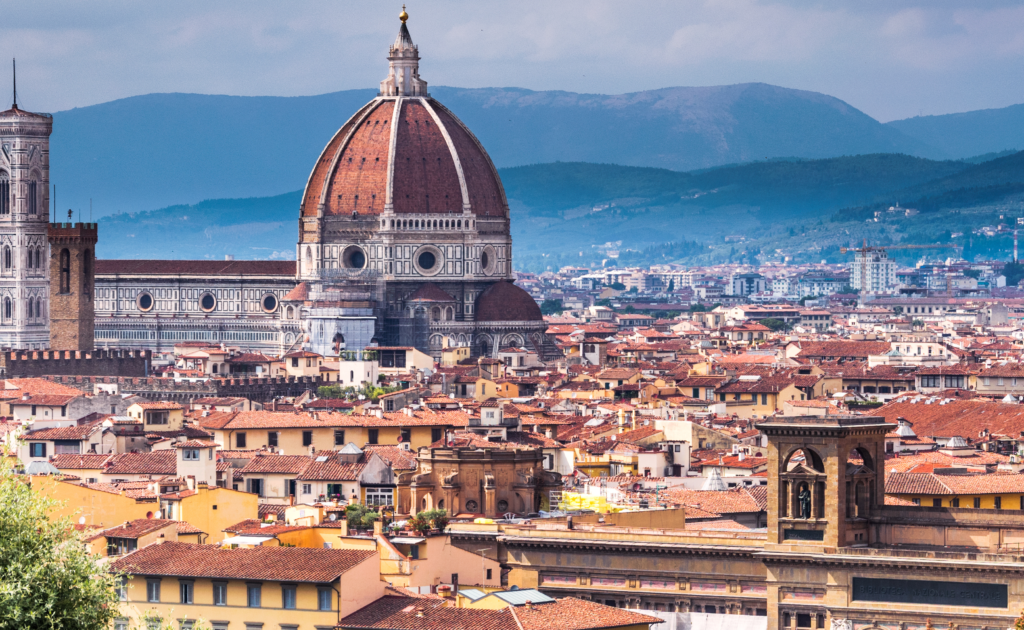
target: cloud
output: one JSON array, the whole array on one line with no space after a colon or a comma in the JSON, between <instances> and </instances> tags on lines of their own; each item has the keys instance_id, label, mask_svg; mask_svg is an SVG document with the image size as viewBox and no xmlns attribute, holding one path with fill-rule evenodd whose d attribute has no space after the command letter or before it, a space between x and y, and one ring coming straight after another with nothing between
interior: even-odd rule
<instances>
[{"instance_id":1,"label":"cloud","mask_svg":"<svg viewBox=\"0 0 1024 630\"><path fill-rule=\"evenodd\" d=\"M603 0L522 0L513 4L426 0L409 6L411 30L423 57L422 75L433 85L506 86L611 93L678 85L710 85L757 81L831 93L881 119L1024 102L1020 78L1024 51L1024 7L1008 0L968 4L947 0L895 3L872 0L850 3L754 0L653 0L637 4ZM0 57L19 57L22 102L40 111L54 111L143 93L172 91L248 95L299 95L376 86L386 72L386 51L398 29L397 8L358 0L284 4L262 0L183 1L172 3L143 3L120 0L14 2L0 0ZM0 82L9 81L7 71L0 64Z\"/></svg>"}]
</instances>

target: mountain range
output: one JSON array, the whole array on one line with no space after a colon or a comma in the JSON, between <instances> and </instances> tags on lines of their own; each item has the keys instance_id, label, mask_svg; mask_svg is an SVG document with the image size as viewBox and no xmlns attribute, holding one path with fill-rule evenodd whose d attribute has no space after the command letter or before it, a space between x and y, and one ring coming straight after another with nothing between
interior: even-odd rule
<instances>
[{"instance_id":1,"label":"mountain range","mask_svg":"<svg viewBox=\"0 0 1024 630\"><path fill-rule=\"evenodd\" d=\"M756 83L714 87L676 87L617 96L504 88L471 89L434 87L431 94L455 112L481 140L497 166L504 168L561 161L599 163L689 171L740 163L794 158L811 159L893 152L936 160L960 159L978 154L1024 148L1024 105L945 116L922 117L883 124L835 97ZM325 143L353 112L376 95L374 90L351 90L322 95L301 97L243 97L185 94L151 94L55 113L51 145L51 180L56 186L56 205L63 211L68 208L97 217L123 212L137 212L178 204L196 204L207 199L276 196L301 188Z\"/></svg>"}]
</instances>

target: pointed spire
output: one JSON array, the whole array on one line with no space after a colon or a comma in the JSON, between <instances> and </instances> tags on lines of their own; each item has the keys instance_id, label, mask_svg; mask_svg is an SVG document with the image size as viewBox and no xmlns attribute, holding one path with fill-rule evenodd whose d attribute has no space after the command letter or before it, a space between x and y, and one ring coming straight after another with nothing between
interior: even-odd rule
<instances>
[{"instance_id":1,"label":"pointed spire","mask_svg":"<svg viewBox=\"0 0 1024 630\"><path fill-rule=\"evenodd\" d=\"M13 82L13 102L12 109L18 109L17 102L16 74L16 59L12 58Z\"/></svg>"},{"instance_id":2,"label":"pointed spire","mask_svg":"<svg viewBox=\"0 0 1024 630\"><path fill-rule=\"evenodd\" d=\"M399 16L401 23L400 29L395 41L389 50L389 75L380 85L380 95L385 96L430 96L427 92L427 82L419 78L418 69L419 58L418 49L413 42L406 23L409 16L403 4L403 10Z\"/></svg>"}]
</instances>

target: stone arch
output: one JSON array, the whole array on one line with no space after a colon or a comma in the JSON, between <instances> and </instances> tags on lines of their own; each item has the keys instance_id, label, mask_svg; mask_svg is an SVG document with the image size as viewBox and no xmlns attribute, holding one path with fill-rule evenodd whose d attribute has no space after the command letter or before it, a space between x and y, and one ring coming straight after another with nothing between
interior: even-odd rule
<instances>
[{"instance_id":1,"label":"stone arch","mask_svg":"<svg viewBox=\"0 0 1024 630\"><path fill-rule=\"evenodd\" d=\"M493 345L493 341L490 335L486 334L481 334L476 337L475 343L478 355L486 357L490 356Z\"/></svg>"},{"instance_id":2,"label":"stone arch","mask_svg":"<svg viewBox=\"0 0 1024 630\"><path fill-rule=\"evenodd\" d=\"M502 340L501 345L503 347L514 347L518 348L523 346L524 342L522 336L517 333L511 333L505 335Z\"/></svg>"},{"instance_id":3,"label":"stone arch","mask_svg":"<svg viewBox=\"0 0 1024 630\"><path fill-rule=\"evenodd\" d=\"M802 463L809 468L817 472L824 473L825 471L822 456L813 449L805 446L801 447L795 447L786 455L780 468L780 472L787 472L792 470L798 466L802 457Z\"/></svg>"},{"instance_id":4,"label":"stone arch","mask_svg":"<svg viewBox=\"0 0 1024 630\"><path fill-rule=\"evenodd\" d=\"M436 306L431 308L431 313L430 317L432 321L441 321L442 317L442 312L440 307Z\"/></svg>"},{"instance_id":5,"label":"stone arch","mask_svg":"<svg viewBox=\"0 0 1024 630\"><path fill-rule=\"evenodd\" d=\"M848 462L851 460L861 460L861 465L866 471L873 472L875 471L874 459L870 453L865 447L859 445L853 448L852 448L847 458Z\"/></svg>"},{"instance_id":6,"label":"stone arch","mask_svg":"<svg viewBox=\"0 0 1024 630\"><path fill-rule=\"evenodd\" d=\"M294 317L294 309L292 306L288 306L286 310L286 318L289 319L293 319Z\"/></svg>"}]
</instances>

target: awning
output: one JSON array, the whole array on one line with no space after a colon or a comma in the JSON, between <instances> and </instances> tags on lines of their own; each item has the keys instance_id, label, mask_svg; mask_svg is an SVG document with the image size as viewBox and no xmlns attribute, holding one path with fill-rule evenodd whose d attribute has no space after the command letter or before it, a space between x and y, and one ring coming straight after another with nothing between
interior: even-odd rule
<instances>
[{"instance_id":1,"label":"awning","mask_svg":"<svg viewBox=\"0 0 1024 630\"><path fill-rule=\"evenodd\" d=\"M404 537L402 538L393 538L388 541L394 544L418 544L423 542L427 539L423 538L408 538Z\"/></svg>"}]
</instances>

